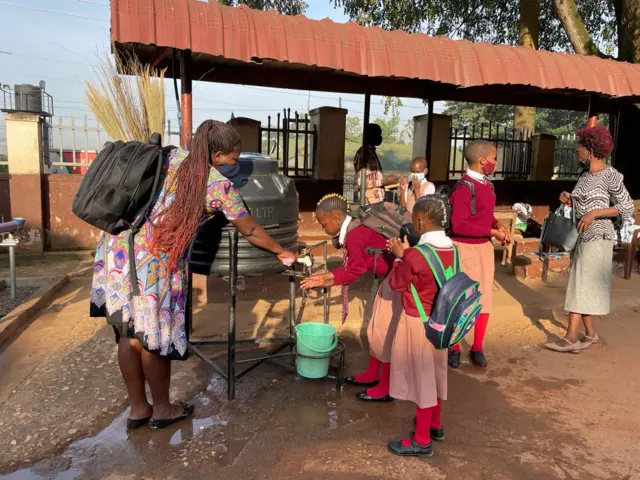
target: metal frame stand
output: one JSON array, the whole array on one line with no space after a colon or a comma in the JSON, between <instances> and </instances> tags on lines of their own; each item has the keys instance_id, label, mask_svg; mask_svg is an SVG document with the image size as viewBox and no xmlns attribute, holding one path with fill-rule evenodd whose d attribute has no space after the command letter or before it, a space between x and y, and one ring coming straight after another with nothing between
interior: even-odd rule
<instances>
[{"instance_id":1,"label":"metal frame stand","mask_svg":"<svg viewBox=\"0 0 640 480\"><path fill-rule=\"evenodd\" d=\"M9 251L10 277L10 292L11 298L13 301L16 297L16 273L15 254L15 250L19 242L16 236L12 233L3 234L0 240L0 247L8 247Z\"/></svg>"},{"instance_id":2,"label":"metal frame stand","mask_svg":"<svg viewBox=\"0 0 640 480\"><path fill-rule=\"evenodd\" d=\"M191 338L192 326L192 275L189 271L186 316L186 334L188 347L191 351L219 374L227 383L227 394L228 400L235 400L236 381L250 372L267 360L277 358L295 356L306 358L326 358L326 356L320 357L311 357L298 354L295 349L296 343L295 326L300 322L307 298L305 293L296 320L296 279L305 275L295 271L295 266L282 273L289 277L289 335L284 338L260 338L236 339L236 308L238 269L238 231L234 229L229 231L229 289L228 312L228 332L226 340L207 340ZM243 359L237 359L236 352L236 344L279 344L262 356ZM203 352L201 346L227 345L227 366L226 371ZM337 391L342 391L345 350L345 345L338 341L337 347L329 356L339 356L338 370L335 378ZM329 322L329 310L328 289L324 288L323 293L323 306L324 324ZM307 248L323 247L323 268L327 267L327 250L326 241ZM290 352L280 353L288 347ZM238 367L245 365L244 369L238 371Z\"/></svg>"}]
</instances>

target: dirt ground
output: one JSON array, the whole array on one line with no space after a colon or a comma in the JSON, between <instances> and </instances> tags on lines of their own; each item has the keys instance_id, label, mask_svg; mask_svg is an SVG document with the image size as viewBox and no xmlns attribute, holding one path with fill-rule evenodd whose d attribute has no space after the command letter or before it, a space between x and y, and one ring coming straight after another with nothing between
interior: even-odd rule
<instances>
[{"instance_id":1,"label":"dirt ground","mask_svg":"<svg viewBox=\"0 0 640 480\"><path fill-rule=\"evenodd\" d=\"M175 365L172 392L175 399L195 403L196 417L163 431L125 431L126 397L118 371L112 331L104 327L104 321L87 318L88 277L75 278L59 294L53 305L0 354L0 453L0 479L333 479L624 479L640 474L640 412L635 405L640 393L638 355L640 307L640 276L614 280L614 313L596 323L602 343L578 355L562 355L544 350L540 345L561 332L566 319L562 309L565 279L559 277L548 285L520 282L500 271L494 289L494 313L490 321L486 349L490 367L479 371L467 363L449 375L450 393L443 412L447 439L435 445L435 456L430 460L400 459L386 452L386 441L406 437L412 426L413 406L405 402L382 405L361 404L355 399L353 386L336 393L333 380L310 381L299 378L287 360L264 364L239 381L236 401L226 402L226 385L196 358ZM238 336L277 335L287 328L287 279L278 277L248 283L238 302ZM347 344L347 373L359 371L368 357L360 336L365 304L370 300L369 283L351 290L350 317L343 327L334 322L342 306L338 288L331 293L331 317ZM227 327L224 302L199 309L195 319L194 335L221 338ZM309 300L303 321L321 321L322 305Z\"/></svg>"}]
</instances>

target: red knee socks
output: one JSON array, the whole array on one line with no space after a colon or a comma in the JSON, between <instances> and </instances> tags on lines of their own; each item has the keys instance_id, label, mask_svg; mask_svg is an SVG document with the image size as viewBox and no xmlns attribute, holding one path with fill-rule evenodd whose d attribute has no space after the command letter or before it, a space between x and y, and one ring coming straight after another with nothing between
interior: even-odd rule
<instances>
[{"instance_id":1,"label":"red knee socks","mask_svg":"<svg viewBox=\"0 0 640 480\"><path fill-rule=\"evenodd\" d=\"M472 351L483 351L483 343L490 315L487 313L483 313L479 315L479 316L475 324L474 329L474 340L472 348Z\"/></svg>"},{"instance_id":2,"label":"red knee socks","mask_svg":"<svg viewBox=\"0 0 640 480\"><path fill-rule=\"evenodd\" d=\"M390 363L381 363L382 367L379 382L377 386L367 389L366 392L371 398L380 398L385 396L389 394L390 382Z\"/></svg>"},{"instance_id":3,"label":"red knee socks","mask_svg":"<svg viewBox=\"0 0 640 480\"><path fill-rule=\"evenodd\" d=\"M361 374L355 376L355 381L362 383L369 383L374 382L378 380L380 376L380 368L382 364L379 360L372 356L370 356L368 366L365 372Z\"/></svg>"},{"instance_id":4,"label":"red knee socks","mask_svg":"<svg viewBox=\"0 0 640 480\"><path fill-rule=\"evenodd\" d=\"M461 348L459 343L449 349L451 351L461 352Z\"/></svg>"},{"instance_id":5,"label":"red knee socks","mask_svg":"<svg viewBox=\"0 0 640 480\"><path fill-rule=\"evenodd\" d=\"M442 427L441 413L442 409L442 402L440 398L437 399L437 404L433 409L430 427L438 429Z\"/></svg>"},{"instance_id":6,"label":"red knee socks","mask_svg":"<svg viewBox=\"0 0 640 480\"><path fill-rule=\"evenodd\" d=\"M430 407L423 409L416 407L416 429L414 435L414 439L420 446L428 446L431 442L430 431L433 421L433 413L439 407ZM402 440L402 444L405 446L411 446L411 438Z\"/></svg>"}]
</instances>

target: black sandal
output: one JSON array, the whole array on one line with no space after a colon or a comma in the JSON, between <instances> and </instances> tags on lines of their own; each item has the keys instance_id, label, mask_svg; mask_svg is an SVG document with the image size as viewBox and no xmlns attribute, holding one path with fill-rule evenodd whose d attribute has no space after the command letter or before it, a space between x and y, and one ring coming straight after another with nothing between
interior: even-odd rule
<instances>
[{"instance_id":1,"label":"black sandal","mask_svg":"<svg viewBox=\"0 0 640 480\"><path fill-rule=\"evenodd\" d=\"M162 429L167 427L175 423L183 420L187 418L193 414L195 409L194 405L190 405L185 403L180 403L183 409L183 413L177 417L165 419L150 419L149 423L150 429Z\"/></svg>"},{"instance_id":2,"label":"black sandal","mask_svg":"<svg viewBox=\"0 0 640 480\"><path fill-rule=\"evenodd\" d=\"M126 423L127 430L134 430L139 428L145 425L150 422L151 416L143 418L137 419L127 419L127 425Z\"/></svg>"}]
</instances>

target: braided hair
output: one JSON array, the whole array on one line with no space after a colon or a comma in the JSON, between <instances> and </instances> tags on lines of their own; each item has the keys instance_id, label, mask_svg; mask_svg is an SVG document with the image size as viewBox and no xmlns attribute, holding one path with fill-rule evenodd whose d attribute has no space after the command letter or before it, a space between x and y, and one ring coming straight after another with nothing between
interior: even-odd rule
<instances>
[{"instance_id":1,"label":"braided hair","mask_svg":"<svg viewBox=\"0 0 640 480\"><path fill-rule=\"evenodd\" d=\"M448 230L451 217L451 208L449 203L447 197L437 194L433 194L424 196L417 201L413 209L414 214L419 213L425 215L434 226L441 226L444 230Z\"/></svg>"},{"instance_id":2,"label":"braided hair","mask_svg":"<svg viewBox=\"0 0 640 480\"><path fill-rule=\"evenodd\" d=\"M319 200L316 207L316 212L330 213L337 210L346 214L348 211L348 204L346 199L341 195L336 193L332 193L326 195Z\"/></svg>"},{"instance_id":3,"label":"braided hair","mask_svg":"<svg viewBox=\"0 0 640 480\"><path fill-rule=\"evenodd\" d=\"M176 188L175 198L164 212L154 231L154 237L151 247L151 253L157 257L162 251L168 255L168 263L167 267L170 272L175 271L191 240L201 220L206 200L206 194L209 172L212 165L212 154L219 152L229 154L237 150L241 143L241 138L237 132L227 124L213 120L208 120L199 125L191 144L191 149L188 155L178 168L173 181Z\"/></svg>"}]
</instances>

